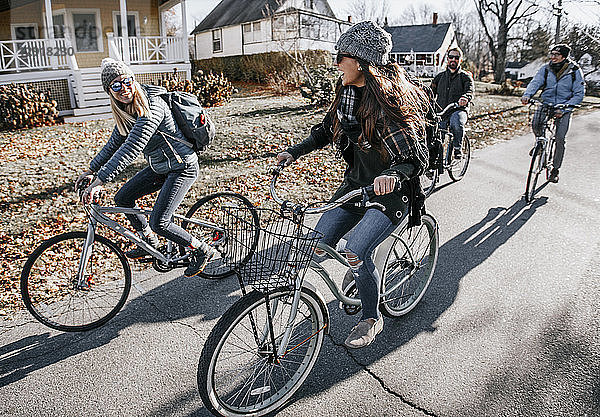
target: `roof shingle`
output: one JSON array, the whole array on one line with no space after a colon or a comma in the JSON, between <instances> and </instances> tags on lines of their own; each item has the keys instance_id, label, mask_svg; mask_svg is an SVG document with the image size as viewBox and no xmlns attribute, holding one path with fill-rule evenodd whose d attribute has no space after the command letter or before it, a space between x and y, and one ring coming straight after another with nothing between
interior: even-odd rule
<instances>
[{"instance_id":1,"label":"roof shingle","mask_svg":"<svg viewBox=\"0 0 600 417\"><path fill-rule=\"evenodd\" d=\"M407 53L412 51L417 52L435 52L440 48L450 28L451 23L434 24L402 26L388 26L383 28L391 34L393 43L392 53Z\"/></svg>"}]
</instances>

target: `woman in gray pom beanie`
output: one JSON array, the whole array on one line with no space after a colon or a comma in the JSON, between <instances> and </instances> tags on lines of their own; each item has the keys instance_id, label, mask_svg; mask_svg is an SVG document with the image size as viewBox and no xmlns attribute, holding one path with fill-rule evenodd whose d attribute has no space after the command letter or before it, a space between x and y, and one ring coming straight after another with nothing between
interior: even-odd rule
<instances>
[{"instance_id":1,"label":"woman in gray pom beanie","mask_svg":"<svg viewBox=\"0 0 600 417\"><path fill-rule=\"evenodd\" d=\"M158 196L148 221L145 216L129 214L127 216L134 229L149 244L158 247L157 234L190 249L190 264L184 272L185 276L194 276L202 271L214 250L172 221L172 216L199 175L198 157L178 127L167 104L159 95L167 92L165 88L151 85L142 85L137 82L131 69L125 63L106 57L102 62L101 76L103 88L108 94L116 125L107 143L91 161L90 168L80 175L75 184L76 189L85 178L91 182L82 195L82 202L87 203L93 201L104 183L113 180L142 153L149 165L124 184L114 197L115 203L121 207L135 207L138 199L159 190ZM128 258L137 259L149 255L141 246L126 252Z\"/></svg>"},{"instance_id":2,"label":"woman in gray pom beanie","mask_svg":"<svg viewBox=\"0 0 600 417\"><path fill-rule=\"evenodd\" d=\"M342 76L337 85L334 100L323 121L312 128L308 138L278 155L278 162L290 163L309 152L332 144L347 164L343 182L334 195L332 200L354 189L373 184L376 197L371 200L385 207L384 211L372 207L360 210L352 205L345 205L324 213L315 228L324 235L322 242L333 247L347 233L345 253L352 268L341 283L344 293L351 288L352 280L356 282L362 304L362 317L344 342L349 348L359 348L369 345L383 328L383 321L378 311L380 276L372 260L372 252L396 227L399 222L407 215L409 208L402 198L411 187L404 186L397 192L396 184L404 180L419 188L418 177L428 164L428 152L425 140L425 116L428 106L428 98L422 90L408 80L405 71L397 64L390 61L389 54L392 44L390 35L373 22L365 21L350 27L339 39L336 45L338 51L335 62Z\"/></svg>"}]
</instances>

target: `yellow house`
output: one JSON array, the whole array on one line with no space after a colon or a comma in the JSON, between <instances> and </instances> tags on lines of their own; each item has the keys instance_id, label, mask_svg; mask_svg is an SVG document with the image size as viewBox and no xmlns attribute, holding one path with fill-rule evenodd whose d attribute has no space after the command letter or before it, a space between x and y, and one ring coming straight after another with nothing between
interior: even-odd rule
<instances>
[{"instance_id":1,"label":"yellow house","mask_svg":"<svg viewBox=\"0 0 600 417\"><path fill-rule=\"evenodd\" d=\"M0 84L13 83L29 83L42 90L50 90L58 103L58 109L68 122L108 117L110 110L108 96L101 87L100 76L100 65L103 58L109 57L123 61L130 65L140 82L145 83L159 80L168 74L176 73L179 78L190 78L189 44L186 17L186 0L0 0ZM181 7L182 36L174 36L167 26L167 12L177 5Z\"/></svg>"}]
</instances>

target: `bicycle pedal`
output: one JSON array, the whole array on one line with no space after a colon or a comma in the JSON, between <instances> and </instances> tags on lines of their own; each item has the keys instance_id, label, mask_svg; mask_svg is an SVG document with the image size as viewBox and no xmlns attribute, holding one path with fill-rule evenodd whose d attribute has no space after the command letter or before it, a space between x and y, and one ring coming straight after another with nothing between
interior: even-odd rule
<instances>
[{"instance_id":1,"label":"bicycle pedal","mask_svg":"<svg viewBox=\"0 0 600 417\"><path fill-rule=\"evenodd\" d=\"M149 263L153 262L154 258L150 256L148 256L144 257L135 259L133 260L136 261L140 263Z\"/></svg>"}]
</instances>

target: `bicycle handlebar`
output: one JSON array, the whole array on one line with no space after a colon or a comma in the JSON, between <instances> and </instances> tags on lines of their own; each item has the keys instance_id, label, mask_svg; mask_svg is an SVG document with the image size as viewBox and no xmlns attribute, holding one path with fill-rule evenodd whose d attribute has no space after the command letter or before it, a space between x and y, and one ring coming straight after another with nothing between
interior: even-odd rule
<instances>
[{"instance_id":1,"label":"bicycle handlebar","mask_svg":"<svg viewBox=\"0 0 600 417\"><path fill-rule=\"evenodd\" d=\"M542 102L542 101L531 98L528 100L528 104L535 105L539 105L555 110L562 110L570 108L577 108L581 107L580 105L560 104L550 104Z\"/></svg>"},{"instance_id":2,"label":"bicycle handlebar","mask_svg":"<svg viewBox=\"0 0 600 417\"><path fill-rule=\"evenodd\" d=\"M465 107L466 106L461 106L456 102L455 102L448 104L441 112L437 112L436 115L438 118L442 119L445 114L451 110L459 109L464 109Z\"/></svg>"},{"instance_id":3,"label":"bicycle handlebar","mask_svg":"<svg viewBox=\"0 0 600 417\"><path fill-rule=\"evenodd\" d=\"M359 207L372 207L370 206L380 207L384 212L385 208L382 204L376 203L371 203L370 199L376 196L374 189L374 185L370 185L350 192L342 196L335 201L326 204L320 207L308 208L300 204L295 204L289 201L283 199L277 195L276 188L277 179L285 167L285 161L281 161L272 171L272 178L270 186L270 194L274 201L281 205L282 210L287 210L295 212L301 212L305 214L317 214L326 212L342 205L358 196L362 196L361 202L355 204ZM401 186L401 181L397 180L393 191L398 191Z\"/></svg>"}]
</instances>

